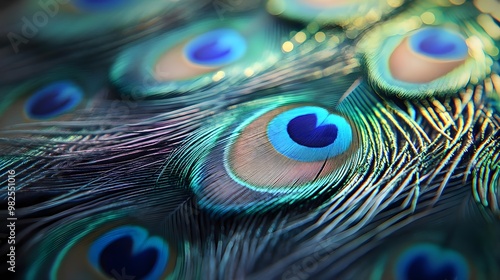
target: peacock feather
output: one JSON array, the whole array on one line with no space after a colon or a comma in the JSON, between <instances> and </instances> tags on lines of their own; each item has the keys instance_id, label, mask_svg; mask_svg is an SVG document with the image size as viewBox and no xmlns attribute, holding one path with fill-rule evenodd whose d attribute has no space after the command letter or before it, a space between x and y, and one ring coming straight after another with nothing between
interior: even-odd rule
<instances>
[{"instance_id":1,"label":"peacock feather","mask_svg":"<svg viewBox=\"0 0 500 280\"><path fill-rule=\"evenodd\" d=\"M500 32L498 3L492 0L350 1L205 1L67 0L25 1L11 2L1 7L0 72L0 176L3 220L8 224L1 243L3 279L379 279L500 279Z\"/></svg>"}]
</instances>

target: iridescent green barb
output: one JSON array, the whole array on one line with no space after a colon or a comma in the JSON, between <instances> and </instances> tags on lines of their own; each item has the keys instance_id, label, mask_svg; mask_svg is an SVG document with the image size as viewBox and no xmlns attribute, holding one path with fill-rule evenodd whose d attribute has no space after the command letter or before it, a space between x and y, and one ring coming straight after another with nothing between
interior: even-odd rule
<instances>
[{"instance_id":1,"label":"iridescent green barb","mask_svg":"<svg viewBox=\"0 0 500 280\"><path fill-rule=\"evenodd\" d=\"M472 3L468 2L456 6L432 0L413 2L406 11L375 27L362 37L358 46L362 54L367 74L371 84L385 93L400 97L413 99L429 97L450 95L469 84L478 84L490 74L495 59L498 55L498 43L486 33L481 21L483 15L475 9Z\"/></svg>"},{"instance_id":2,"label":"iridescent green barb","mask_svg":"<svg viewBox=\"0 0 500 280\"><path fill-rule=\"evenodd\" d=\"M192 1L163 3L170 10L152 10L148 3L141 14L126 5L137 7L137 0L70 0L55 19L15 57L4 43L0 53L0 169L1 199L12 200L8 174L15 170L15 214L2 207L0 214L16 217L16 277L30 279L258 279L499 279L500 187L500 79L499 50L500 28L493 0L360 1L327 1L319 0L242 2L225 0L195 6ZM59 35L53 24L64 22L74 16L75 28ZM94 31L107 17L121 20ZM10 253L12 244L4 242L0 251ZM84 21L86 15L96 15L95 20ZM33 16L30 8L21 16Z\"/></svg>"}]
</instances>

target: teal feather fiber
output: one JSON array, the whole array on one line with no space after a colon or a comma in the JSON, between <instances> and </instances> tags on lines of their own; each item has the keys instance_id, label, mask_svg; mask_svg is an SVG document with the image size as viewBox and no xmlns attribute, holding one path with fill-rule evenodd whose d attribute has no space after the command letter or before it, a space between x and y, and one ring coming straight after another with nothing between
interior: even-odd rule
<instances>
[{"instance_id":1,"label":"teal feather fiber","mask_svg":"<svg viewBox=\"0 0 500 280\"><path fill-rule=\"evenodd\" d=\"M499 20L493 10L484 10L495 1L362 1L362 15L336 0L322 13L315 14L324 1L199 1L164 1L160 6L149 3L140 10L124 8L136 0L109 1L71 0L53 21L14 53L7 32L19 32L19 20L36 12L36 0L8 6L9 16L0 46L0 196L5 202L0 210L3 220L15 216L14 245L2 234L1 254L11 259L0 264L1 273L9 279L464 279L500 279L500 142ZM70 99L64 90L68 84L82 90L78 105L65 106ZM158 65L180 73L175 80L154 72ZM391 60L398 47L404 63L394 68ZM97 10L74 12L83 3ZM64 25L74 17L75 27L70 30ZM106 12L108 5L124 5Z\"/></svg>"}]
</instances>

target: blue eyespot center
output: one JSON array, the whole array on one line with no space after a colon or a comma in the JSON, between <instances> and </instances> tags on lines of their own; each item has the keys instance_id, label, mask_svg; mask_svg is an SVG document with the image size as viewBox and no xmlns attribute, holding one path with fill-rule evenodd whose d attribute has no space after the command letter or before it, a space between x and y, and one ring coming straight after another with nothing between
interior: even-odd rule
<instances>
[{"instance_id":1,"label":"blue eyespot center","mask_svg":"<svg viewBox=\"0 0 500 280\"><path fill-rule=\"evenodd\" d=\"M334 124L317 125L318 120L316 114L308 114L296 117L289 122L287 127L287 131L290 136L296 143L306 147L317 148L325 147L329 145L333 144L337 137L338 129Z\"/></svg>"},{"instance_id":2,"label":"blue eyespot center","mask_svg":"<svg viewBox=\"0 0 500 280\"><path fill-rule=\"evenodd\" d=\"M63 81L61 82L56 82L48 85L34 93L28 100L25 105L25 111L28 117L34 119L48 119L59 116L70 111L80 104L84 95L81 89L73 83L68 81Z\"/></svg>"},{"instance_id":3,"label":"blue eyespot center","mask_svg":"<svg viewBox=\"0 0 500 280\"><path fill-rule=\"evenodd\" d=\"M434 55L443 55L451 52L454 50L456 46L451 42L445 41L436 35L432 36L430 36L421 41L419 45L419 49L426 53Z\"/></svg>"},{"instance_id":4,"label":"blue eyespot center","mask_svg":"<svg viewBox=\"0 0 500 280\"><path fill-rule=\"evenodd\" d=\"M113 241L104 248L100 255L99 262L102 269L105 273L112 277L114 273L113 271L120 272L122 268L127 268L127 275L133 275L141 279L147 275L153 268L158 258L158 254L156 249L150 248L145 249L137 254L133 254L132 249L134 241L129 236L125 236Z\"/></svg>"},{"instance_id":5,"label":"blue eyespot center","mask_svg":"<svg viewBox=\"0 0 500 280\"><path fill-rule=\"evenodd\" d=\"M159 279L166 269L169 255L168 251L168 247L160 237L148 237L148 233L143 228L132 226L123 226L105 234L93 242L89 250L89 261L96 269L113 278L115 274L122 275L122 273L133 276L138 279Z\"/></svg>"},{"instance_id":6,"label":"blue eyespot center","mask_svg":"<svg viewBox=\"0 0 500 280\"><path fill-rule=\"evenodd\" d=\"M269 123L267 129L267 135L270 142L276 151L287 157L298 161L309 162L326 160L341 154L345 152L350 146L352 142L353 132L349 123L343 116L332 114L322 107L306 106L292 109L282 113L273 118Z\"/></svg>"},{"instance_id":7,"label":"blue eyespot center","mask_svg":"<svg viewBox=\"0 0 500 280\"><path fill-rule=\"evenodd\" d=\"M468 47L463 37L455 33L444 28L424 28L411 36L409 39L410 45L414 51L432 58L439 59L444 59L457 60L466 58L468 54Z\"/></svg>"},{"instance_id":8,"label":"blue eyespot center","mask_svg":"<svg viewBox=\"0 0 500 280\"><path fill-rule=\"evenodd\" d=\"M453 251L445 251L431 244L422 244L412 247L403 254L397 264L397 275L396 279L401 280L421 280L425 279L429 280L448 279L458 279L456 280L468 279L468 267L466 262L462 256L457 252Z\"/></svg>"},{"instance_id":9,"label":"blue eyespot center","mask_svg":"<svg viewBox=\"0 0 500 280\"><path fill-rule=\"evenodd\" d=\"M231 63L243 57L247 49L247 43L244 37L236 31L232 29L217 29L198 36L190 41L185 47L184 51L187 58L194 63L205 66L219 66Z\"/></svg>"}]
</instances>

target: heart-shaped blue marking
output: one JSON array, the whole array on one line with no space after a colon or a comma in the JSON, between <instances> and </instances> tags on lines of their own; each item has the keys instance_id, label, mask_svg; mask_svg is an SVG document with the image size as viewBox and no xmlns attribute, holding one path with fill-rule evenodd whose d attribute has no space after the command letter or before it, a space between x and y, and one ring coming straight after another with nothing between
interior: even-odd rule
<instances>
[{"instance_id":1,"label":"heart-shaped blue marking","mask_svg":"<svg viewBox=\"0 0 500 280\"><path fill-rule=\"evenodd\" d=\"M89 250L89 260L92 265L105 274L113 278L116 273L120 274L123 270L128 275L136 277L138 279L149 279L147 280L157 279L163 274L167 266L168 258L168 247L160 237L148 237L148 233L143 228L134 226L123 226L105 234L93 242Z\"/></svg>"},{"instance_id":2,"label":"heart-shaped blue marking","mask_svg":"<svg viewBox=\"0 0 500 280\"><path fill-rule=\"evenodd\" d=\"M267 127L267 135L270 142L276 150L283 155L292 159L305 162L320 161L336 156L346 151L349 147L352 141L352 130L350 124L341 116L329 113L326 109L320 107L308 106L294 108L280 114L270 121Z\"/></svg>"},{"instance_id":3,"label":"heart-shaped blue marking","mask_svg":"<svg viewBox=\"0 0 500 280\"><path fill-rule=\"evenodd\" d=\"M308 147L313 147L318 148L325 147L331 144L333 144L337 137L338 128L333 124L317 125L318 120L316 114L308 114L300 116L296 117L289 122L287 127L287 131L291 138L298 144Z\"/></svg>"}]
</instances>

